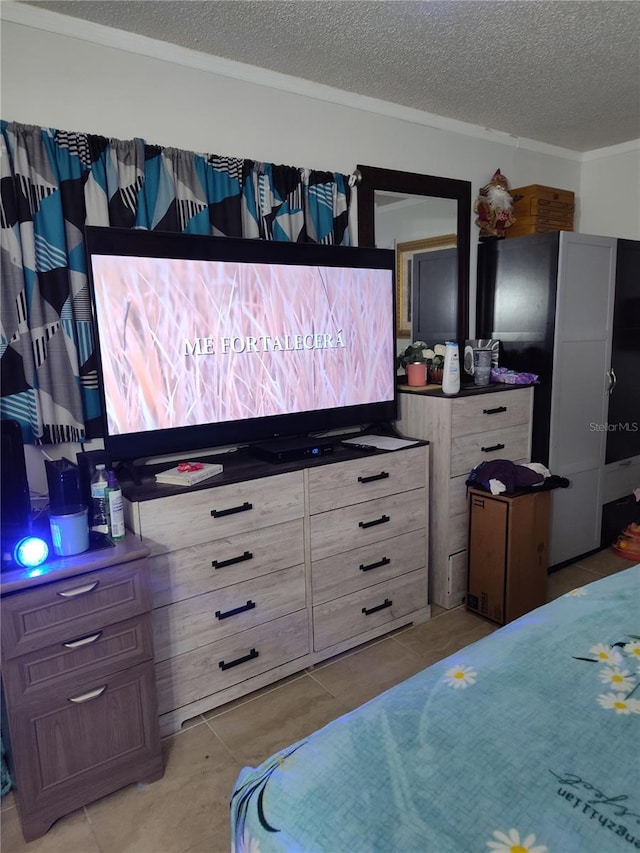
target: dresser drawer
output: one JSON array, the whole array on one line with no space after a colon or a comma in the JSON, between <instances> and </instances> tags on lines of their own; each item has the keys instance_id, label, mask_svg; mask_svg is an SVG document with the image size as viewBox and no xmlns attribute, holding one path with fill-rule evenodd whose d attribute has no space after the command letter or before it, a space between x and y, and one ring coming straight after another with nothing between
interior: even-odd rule
<instances>
[{"instance_id":1,"label":"dresser drawer","mask_svg":"<svg viewBox=\"0 0 640 853\"><path fill-rule=\"evenodd\" d=\"M4 685L9 703L15 708L32 697L48 695L53 687L59 688L65 685L72 692L73 687L86 681L106 678L111 674L151 659L153 655L151 619L149 613L139 616L82 636L70 636L67 640L7 661L4 667Z\"/></svg>"},{"instance_id":2,"label":"dresser drawer","mask_svg":"<svg viewBox=\"0 0 640 853\"><path fill-rule=\"evenodd\" d=\"M530 450L529 437L529 424L525 423L520 425L503 429L495 429L490 432L481 433L454 438L451 444L451 464L450 473L452 477L470 472L472 468L484 461L495 459L508 459L513 461L521 459L528 459Z\"/></svg>"},{"instance_id":3,"label":"dresser drawer","mask_svg":"<svg viewBox=\"0 0 640 853\"><path fill-rule=\"evenodd\" d=\"M361 459L316 468L309 471L309 510L311 515L388 495L426 486L426 457L427 447L421 446L393 453L369 455Z\"/></svg>"},{"instance_id":4,"label":"dresser drawer","mask_svg":"<svg viewBox=\"0 0 640 853\"><path fill-rule=\"evenodd\" d=\"M155 660L158 662L184 653L305 607L306 599L304 568L303 564L168 605L153 611Z\"/></svg>"},{"instance_id":5,"label":"dresser drawer","mask_svg":"<svg viewBox=\"0 0 640 853\"><path fill-rule=\"evenodd\" d=\"M310 520L311 540L311 555L313 563L322 558L367 545L412 531L424 529L426 525L426 490L423 488L402 494L392 495L313 516Z\"/></svg>"},{"instance_id":6,"label":"dresser drawer","mask_svg":"<svg viewBox=\"0 0 640 853\"><path fill-rule=\"evenodd\" d=\"M128 619L151 609L151 603L148 576L148 564L146 559L76 576L70 579L46 584L30 590L4 596L1 601L2 615L1 634L3 646L3 657L7 659L54 644L94 633L108 625Z\"/></svg>"},{"instance_id":7,"label":"dresser drawer","mask_svg":"<svg viewBox=\"0 0 640 853\"><path fill-rule=\"evenodd\" d=\"M426 570L422 569L370 587L317 606L313 607L314 639L315 650L319 651L383 625L427 605L427 577Z\"/></svg>"},{"instance_id":8,"label":"dresser drawer","mask_svg":"<svg viewBox=\"0 0 640 853\"><path fill-rule=\"evenodd\" d=\"M320 604L411 571L423 568L426 563L426 531L421 529L379 542L313 562L312 567L312 578L313 600L315 604Z\"/></svg>"},{"instance_id":9,"label":"dresser drawer","mask_svg":"<svg viewBox=\"0 0 640 853\"><path fill-rule=\"evenodd\" d=\"M139 514L136 531L154 554L191 546L302 517L304 505L302 470L158 499L139 503Z\"/></svg>"},{"instance_id":10,"label":"dresser drawer","mask_svg":"<svg viewBox=\"0 0 640 853\"><path fill-rule=\"evenodd\" d=\"M309 616L305 609L240 633L166 661L156 664L156 682L158 694L159 713L164 714L217 692L309 653Z\"/></svg>"},{"instance_id":11,"label":"dresser drawer","mask_svg":"<svg viewBox=\"0 0 640 853\"><path fill-rule=\"evenodd\" d=\"M514 425L528 423L531 416L531 389L518 389L488 394L481 394L476 396L462 397L452 401L452 437L457 437L499 429Z\"/></svg>"},{"instance_id":12,"label":"dresser drawer","mask_svg":"<svg viewBox=\"0 0 640 853\"><path fill-rule=\"evenodd\" d=\"M16 763L23 765L21 796L35 809L56 808L56 802L61 796L73 810L122 786L141 779L141 774L162 773L152 662L147 662L112 675L108 679L90 678L82 686L70 691L62 685L49 692L48 703L37 702L32 708L13 715L11 741L21 743L23 751L19 757L16 753Z\"/></svg>"},{"instance_id":13,"label":"dresser drawer","mask_svg":"<svg viewBox=\"0 0 640 853\"><path fill-rule=\"evenodd\" d=\"M151 585L154 608L158 607L228 586L304 562L303 519L296 519L289 522L243 533L195 546L150 557Z\"/></svg>"}]
</instances>

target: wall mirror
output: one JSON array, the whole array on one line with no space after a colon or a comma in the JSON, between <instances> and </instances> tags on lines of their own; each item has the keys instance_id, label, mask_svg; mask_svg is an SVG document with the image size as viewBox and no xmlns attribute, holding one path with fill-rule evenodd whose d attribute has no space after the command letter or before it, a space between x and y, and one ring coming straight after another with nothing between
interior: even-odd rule
<instances>
[{"instance_id":1,"label":"wall mirror","mask_svg":"<svg viewBox=\"0 0 640 853\"><path fill-rule=\"evenodd\" d=\"M367 166L357 165L357 187L358 245L396 249L397 331L399 338L420 337L430 343L439 342L445 338L458 340L461 354L468 336L469 314L469 274L471 182ZM428 258L429 264L420 262Z\"/></svg>"}]
</instances>

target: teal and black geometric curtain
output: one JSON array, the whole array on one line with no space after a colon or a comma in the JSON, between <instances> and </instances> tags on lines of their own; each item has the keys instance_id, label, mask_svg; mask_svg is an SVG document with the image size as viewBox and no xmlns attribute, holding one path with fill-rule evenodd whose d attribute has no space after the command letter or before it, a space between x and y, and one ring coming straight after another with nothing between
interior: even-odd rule
<instances>
[{"instance_id":1,"label":"teal and black geometric curtain","mask_svg":"<svg viewBox=\"0 0 640 853\"><path fill-rule=\"evenodd\" d=\"M350 246L348 176L149 145L143 139L121 140L1 121L1 185L0 234L1 268L0 417L18 420L26 443L77 442L100 435L100 412L83 235L85 225L139 228L210 235Z\"/></svg>"}]
</instances>

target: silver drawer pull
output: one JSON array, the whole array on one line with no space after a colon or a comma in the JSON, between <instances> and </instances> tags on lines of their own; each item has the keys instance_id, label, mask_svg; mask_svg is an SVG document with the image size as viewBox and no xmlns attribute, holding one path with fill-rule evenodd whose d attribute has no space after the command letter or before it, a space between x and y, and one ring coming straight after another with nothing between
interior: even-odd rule
<instances>
[{"instance_id":1,"label":"silver drawer pull","mask_svg":"<svg viewBox=\"0 0 640 853\"><path fill-rule=\"evenodd\" d=\"M104 693L107 688L107 683L101 687L75 697L69 697L68 701L76 704L80 704L97 698Z\"/></svg>"},{"instance_id":2,"label":"silver drawer pull","mask_svg":"<svg viewBox=\"0 0 640 853\"><path fill-rule=\"evenodd\" d=\"M94 581L94 582L75 588L71 590L57 592L57 596L58 595L62 597L67 598L75 597L80 595L85 594L95 589L98 585L100 581Z\"/></svg>"},{"instance_id":3,"label":"silver drawer pull","mask_svg":"<svg viewBox=\"0 0 640 853\"><path fill-rule=\"evenodd\" d=\"M96 634L78 639L78 640L66 642L62 644L65 647L71 649L75 649L92 643L98 640L103 632L98 632Z\"/></svg>"}]
</instances>

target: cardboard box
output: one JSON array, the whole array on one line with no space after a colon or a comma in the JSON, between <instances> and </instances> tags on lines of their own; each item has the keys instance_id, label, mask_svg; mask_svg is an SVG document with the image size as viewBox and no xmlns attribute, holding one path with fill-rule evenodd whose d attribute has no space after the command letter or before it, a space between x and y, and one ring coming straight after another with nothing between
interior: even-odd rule
<instances>
[{"instance_id":1,"label":"cardboard box","mask_svg":"<svg viewBox=\"0 0 640 853\"><path fill-rule=\"evenodd\" d=\"M551 491L523 492L511 495L494 495L483 490L471 488L469 492L470 515L469 522L469 566L467 608L502 625L545 603L547 594L549 526Z\"/></svg>"}]
</instances>

